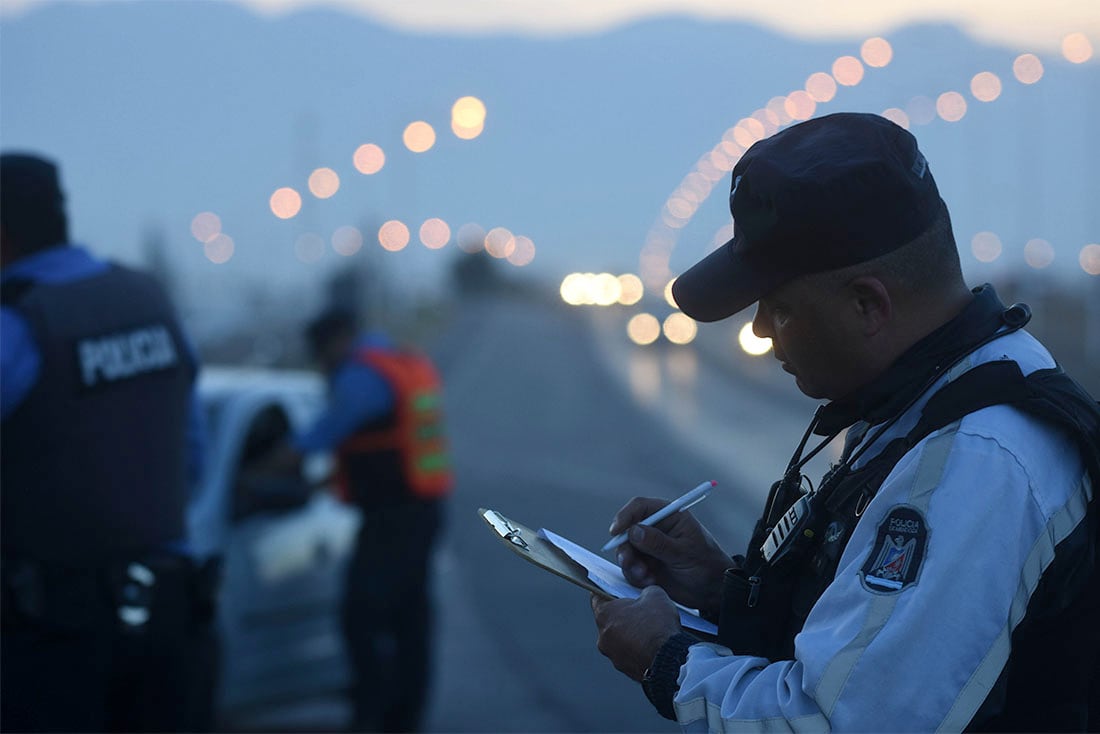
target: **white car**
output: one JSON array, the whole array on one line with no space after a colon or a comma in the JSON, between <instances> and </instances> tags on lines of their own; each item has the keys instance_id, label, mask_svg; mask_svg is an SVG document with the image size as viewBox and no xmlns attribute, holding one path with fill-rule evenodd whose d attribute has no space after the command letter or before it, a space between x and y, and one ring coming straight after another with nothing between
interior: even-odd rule
<instances>
[{"instance_id":1,"label":"white car","mask_svg":"<svg viewBox=\"0 0 1100 734\"><path fill-rule=\"evenodd\" d=\"M322 409L325 397L324 383L316 373L242 368L204 368L199 379L199 393L206 416L208 437L205 477L192 498L188 520L191 543L200 557L222 556L224 573L217 615L217 629L220 649L214 706L218 723L236 721L294 702L345 691L349 678L339 619L344 572L359 523L358 513L323 491L312 491L300 480L261 483L241 481L250 464L291 433L303 430ZM306 476L325 476L324 456L307 461Z\"/></svg>"}]
</instances>

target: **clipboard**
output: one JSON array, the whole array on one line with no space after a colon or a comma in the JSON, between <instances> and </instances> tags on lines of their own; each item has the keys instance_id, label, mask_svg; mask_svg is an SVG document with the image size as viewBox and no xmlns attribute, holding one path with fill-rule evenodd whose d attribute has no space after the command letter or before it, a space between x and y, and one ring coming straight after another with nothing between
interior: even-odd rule
<instances>
[{"instance_id":1,"label":"clipboard","mask_svg":"<svg viewBox=\"0 0 1100 734\"><path fill-rule=\"evenodd\" d=\"M606 578L606 572L601 573L598 569L592 569L591 573L605 583L609 583L610 589L604 588L590 576L590 570L583 562L572 557L568 548L577 545L548 531L534 531L502 515L494 510L479 508L479 513L497 537L513 552L530 562L588 591L606 599L620 598L620 593L616 591L617 581ZM717 639L717 625L700 617L698 612L677 604L681 625L704 639ZM632 588L621 591L622 598L634 598L639 593ZM593 556L592 552L578 546L574 549L585 556ZM623 586L627 585L617 567L612 568ZM600 565L611 565L597 557Z\"/></svg>"},{"instance_id":2,"label":"clipboard","mask_svg":"<svg viewBox=\"0 0 1100 734\"><path fill-rule=\"evenodd\" d=\"M528 561L590 592L606 598L613 598L607 591L599 587L589 579L587 570L579 563L570 558L561 550L547 540L539 536L537 532L505 517L495 510L480 508L478 512L502 542L518 555Z\"/></svg>"}]
</instances>

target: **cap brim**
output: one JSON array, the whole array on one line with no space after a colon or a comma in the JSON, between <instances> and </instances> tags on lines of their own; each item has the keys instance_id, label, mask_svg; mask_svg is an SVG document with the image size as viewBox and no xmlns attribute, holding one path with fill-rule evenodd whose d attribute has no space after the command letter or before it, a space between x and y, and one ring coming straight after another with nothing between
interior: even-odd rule
<instances>
[{"instance_id":1,"label":"cap brim","mask_svg":"<svg viewBox=\"0 0 1100 734\"><path fill-rule=\"evenodd\" d=\"M766 274L735 254L733 246L735 240L731 240L700 261L676 279L672 288L673 297L679 308L687 315L698 322L715 322L731 316L753 304L779 284L775 273Z\"/></svg>"}]
</instances>

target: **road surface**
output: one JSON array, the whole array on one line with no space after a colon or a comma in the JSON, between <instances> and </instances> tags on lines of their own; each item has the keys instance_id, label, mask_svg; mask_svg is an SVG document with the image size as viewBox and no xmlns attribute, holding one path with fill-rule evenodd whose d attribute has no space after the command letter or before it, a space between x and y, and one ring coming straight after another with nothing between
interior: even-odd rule
<instances>
[{"instance_id":1,"label":"road surface","mask_svg":"<svg viewBox=\"0 0 1100 734\"><path fill-rule=\"evenodd\" d=\"M768 376L778 368L769 364L758 379L737 378L721 356L721 341L692 349L669 345L638 348L626 342L623 315L505 300L480 302L465 309L436 350L446 380L446 401L458 482L437 564L438 617L436 675L427 728L431 731L593 731L606 732L673 731L675 726L655 714L637 684L620 675L597 650L587 593L529 564L503 548L476 514L478 507L490 507L526 525L551 529L593 549L604 543L613 513L633 495L674 497L705 479L717 479L720 488L696 511L732 553L741 550L769 484L780 472L815 406Z\"/></svg>"}]
</instances>

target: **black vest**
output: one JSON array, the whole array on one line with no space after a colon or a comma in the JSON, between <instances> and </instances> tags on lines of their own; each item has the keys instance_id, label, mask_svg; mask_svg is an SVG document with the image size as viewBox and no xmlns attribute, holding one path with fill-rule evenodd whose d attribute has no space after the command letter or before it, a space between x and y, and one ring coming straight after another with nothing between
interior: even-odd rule
<instances>
[{"instance_id":1,"label":"black vest","mask_svg":"<svg viewBox=\"0 0 1100 734\"><path fill-rule=\"evenodd\" d=\"M1095 490L1100 487L1100 408L1088 393L1059 369L1042 370L1025 377L1015 362L994 362L977 366L937 392L926 405L917 426L908 435L895 439L859 469L849 471L842 465L826 477L811 506L810 519L799 526L787 553L766 563L760 550L770 532L801 495L797 480L776 483L773 514L758 521L746 556L725 573L718 641L738 654L758 655L773 660L794 659L794 637L800 632L812 607L834 578L840 557L861 515L897 462L923 438L972 412L996 404L1009 404L1071 435L1080 447ZM1100 588L1097 501L1094 494L1083 522L1061 543L1029 603L1025 617L1012 634L1012 651L1006 669L967 729L994 731L1084 730L1089 713L1090 687L1095 685L1100 607Z\"/></svg>"},{"instance_id":2,"label":"black vest","mask_svg":"<svg viewBox=\"0 0 1100 734\"><path fill-rule=\"evenodd\" d=\"M62 284L15 282L4 285L3 300L26 320L42 358L37 383L3 424L2 489L0 496L0 540L5 558L22 558L79 567L97 566L108 560L147 551L184 538L187 489L185 443L189 401L196 370L169 300L151 276L114 265L99 276Z\"/></svg>"},{"instance_id":3,"label":"black vest","mask_svg":"<svg viewBox=\"0 0 1100 734\"><path fill-rule=\"evenodd\" d=\"M396 448L384 448L373 450L352 450L340 452L339 459L347 487L348 501L362 511L367 512L408 504L417 501L410 491L402 463L400 450ZM352 438L366 436L393 429L397 422L396 413L392 411L384 416L370 419L357 429Z\"/></svg>"}]
</instances>

